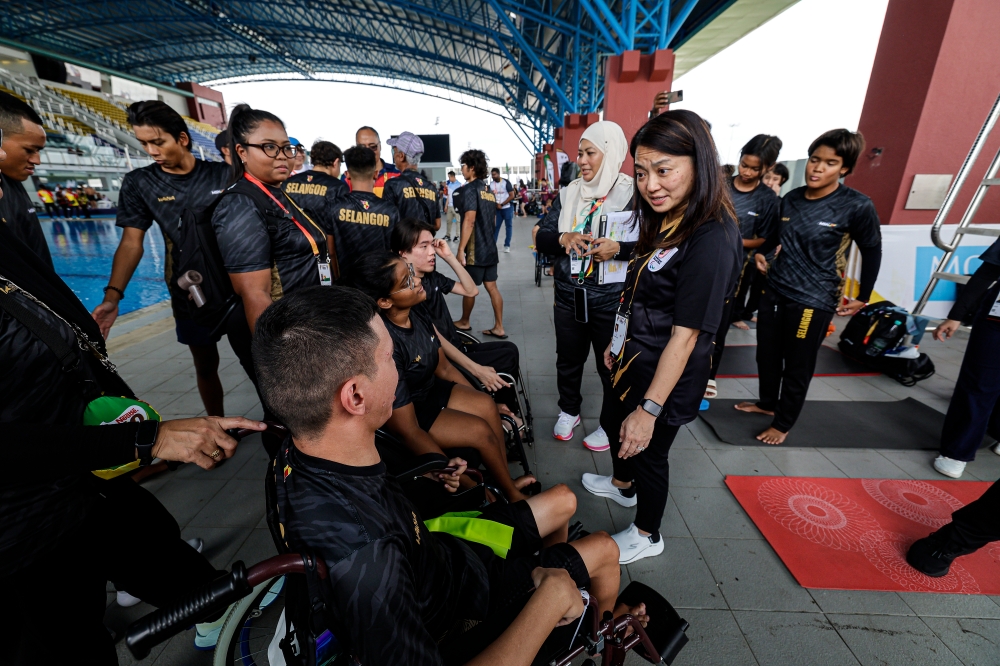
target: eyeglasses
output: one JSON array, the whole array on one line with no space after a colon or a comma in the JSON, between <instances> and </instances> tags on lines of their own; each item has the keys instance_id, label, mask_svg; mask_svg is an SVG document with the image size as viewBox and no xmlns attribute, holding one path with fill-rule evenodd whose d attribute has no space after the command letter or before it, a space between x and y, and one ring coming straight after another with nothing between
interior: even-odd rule
<instances>
[{"instance_id":1,"label":"eyeglasses","mask_svg":"<svg viewBox=\"0 0 1000 666\"><path fill-rule=\"evenodd\" d=\"M390 296L403 291L415 289L415 275L413 265L408 263L407 265L408 273L406 280L406 286L402 288L395 291L389 293L389 297Z\"/></svg>"},{"instance_id":2,"label":"eyeglasses","mask_svg":"<svg viewBox=\"0 0 1000 666\"><path fill-rule=\"evenodd\" d=\"M286 158L294 158L299 154L304 152L300 147L291 145L281 146L274 143L255 144L249 143L243 143L244 147L255 147L261 149L268 158L277 158L279 154L283 154Z\"/></svg>"}]
</instances>

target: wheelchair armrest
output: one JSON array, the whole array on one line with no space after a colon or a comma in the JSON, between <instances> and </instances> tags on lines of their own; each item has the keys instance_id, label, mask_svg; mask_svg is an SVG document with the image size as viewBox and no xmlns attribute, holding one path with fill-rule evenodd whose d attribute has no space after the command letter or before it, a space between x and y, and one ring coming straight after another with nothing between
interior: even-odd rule
<instances>
[{"instance_id":1,"label":"wheelchair armrest","mask_svg":"<svg viewBox=\"0 0 1000 666\"><path fill-rule=\"evenodd\" d=\"M427 453L415 457L410 463L408 469L395 475L398 480L402 482L406 482L418 477L420 477L429 472L444 469L448 466L448 458L442 454L434 453Z\"/></svg>"}]
</instances>

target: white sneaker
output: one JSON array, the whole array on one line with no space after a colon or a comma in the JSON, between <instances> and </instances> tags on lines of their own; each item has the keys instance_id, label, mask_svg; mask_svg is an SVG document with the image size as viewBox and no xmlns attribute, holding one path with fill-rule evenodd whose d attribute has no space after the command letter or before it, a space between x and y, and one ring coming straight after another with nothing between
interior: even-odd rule
<instances>
[{"instance_id":1,"label":"white sneaker","mask_svg":"<svg viewBox=\"0 0 1000 666\"><path fill-rule=\"evenodd\" d=\"M999 441L990 447L990 451L997 455L1000 455L1000 441Z\"/></svg>"},{"instance_id":2,"label":"white sneaker","mask_svg":"<svg viewBox=\"0 0 1000 666\"><path fill-rule=\"evenodd\" d=\"M125 608L131 607L141 603L141 599L131 595L124 591L119 590L116 594L116 601L119 606Z\"/></svg>"},{"instance_id":3,"label":"white sneaker","mask_svg":"<svg viewBox=\"0 0 1000 666\"><path fill-rule=\"evenodd\" d=\"M605 476L589 473L582 474L582 483L586 490L595 495L613 500L620 505L624 507L634 507L637 503L637 496L635 493L630 497L626 497L619 488L613 485L612 480L612 476Z\"/></svg>"},{"instance_id":4,"label":"white sneaker","mask_svg":"<svg viewBox=\"0 0 1000 666\"><path fill-rule=\"evenodd\" d=\"M558 419L553 431L553 437L558 440L567 441L573 439L573 430L582 423L579 415L570 415L564 412L560 412Z\"/></svg>"},{"instance_id":5,"label":"white sneaker","mask_svg":"<svg viewBox=\"0 0 1000 666\"><path fill-rule=\"evenodd\" d=\"M967 464L966 462L952 459L939 455L933 462L933 466L936 471L946 476L957 479L961 477Z\"/></svg>"},{"instance_id":6,"label":"white sneaker","mask_svg":"<svg viewBox=\"0 0 1000 666\"><path fill-rule=\"evenodd\" d=\"M635 525L631 524L628 529L612 536L619 547L620 552L619 563L623 565L629 564L644 558L659 555L664 551L664 541L662 534L658 542L653 543L650 537L641 535Z\"/></svg>"},{"instance_id":7,"label":"white sneaker","mask_svg":"<svg viewBox=\"0 0 1000 666\"><path fill-rule=\"evenodd\" d=\"M504 249L504 253L510 253L510 246L505 246Z\"/></svg>"},{"instance_id":8,"label":"white sneaker","mask_svg":"<svg viewBox=\"0 0 1000 666\"><path fill-rule=\"evenodd\" d=\"M222 627L230 611L228 608L220 618L213 622L199 623L195 625L196 631L194 639L194 644L196 649L202 651L214 650L217 644Z\"/></svg>"},{"instance_id":9,"label":"white sneaker","mask_svg":"<svg viewBox=\"0 0 1000 666\"><path fill-rule=\"evenodd\" d=\"M203 540L199 537L195 537L190 539L184 540L199 553L203 551L204 544Z\"/></svg>"},{"instance_id":10,"label":"white sneaker","mask_svg":"<svg viewBox=\"0 0 1000 666\"><path fill-rule=\"evenodd\" d=\"M588 449L592 451L599 452L608 450L610 447L608 436L600 425L595 431L586 436L583 440L583 445Z\"/></svg>"}]
</instances>

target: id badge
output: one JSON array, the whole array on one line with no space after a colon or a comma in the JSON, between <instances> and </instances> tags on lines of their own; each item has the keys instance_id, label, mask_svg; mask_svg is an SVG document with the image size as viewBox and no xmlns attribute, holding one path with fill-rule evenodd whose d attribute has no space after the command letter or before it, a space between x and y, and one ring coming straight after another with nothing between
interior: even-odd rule
<instances>
[{"instance_id":1,"label":"id badge","mask_svg":"<svg viewBox=\"0 0 1000 666\"><path fill-rule=\"evenodd\" d=\"M1000 296L998 299L992 306L989 312L989 317L1000 319Z\"/></svg>"},{"instance_id":2,"label":"id badge","mask_svg":"<svg viewBox=\"0 0 1000 666\"><path fill-rule=\"evenodd\" d=\"M570 256L570 267L571 277L577 278L582 270L583 266L583 260L575 251L571 251Z\"/></svg>"},{"instance_id":3,"label":"id badge","mask_svg":"<svg viewBox=\"0 0 1000 666\"><path fill-rule=\"evenodd\" d=\"M628 317L616 313L613 337L611 343L611 354L616 357L621 353L626 336L628 324Z\"/></svg>"},{"instance_id":4,"label":"id badge","mask_svg":"<svg viewBox=\"0 0 1000 666\"><path fill-rule=\"evenodd\" d=\"M329 263L318 262L318 267L320 282L320 286L332 286L332 273Z\"/></svg>"}]
</instances>

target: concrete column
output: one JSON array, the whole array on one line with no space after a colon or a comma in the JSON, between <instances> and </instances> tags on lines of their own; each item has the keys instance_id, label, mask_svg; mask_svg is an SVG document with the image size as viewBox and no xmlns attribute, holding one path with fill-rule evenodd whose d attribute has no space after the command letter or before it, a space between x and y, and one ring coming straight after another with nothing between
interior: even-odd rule
<instances>
[{"instance_id":1,"label":"concrete column","mask_svg":"<svg viewBox=\"0 0 1000 666\"><path fill-rule=\"evenodd\" d=\"M600 121L599 113L590 113L588 114L565 114L563 128L556 128L554 145L558 148L566 152L571 162L576 160L580 138L587 127Z\"/></svg>"},{"instance_id":2,"label":"concrete column","mask_svg":"<svg viewBox=\"0 0 1000 666\"><path fill-rule=\"evenodd\" d=\"M884 23L859 126L866 140L866 151L846 183L871 197L883 224L932 224L937 209L906 209L916 175L946 174L955 177L1000 90L1000 8L998 0L890 0ZM953 208L948 222L956 224L1000 144L1000 132L995 131ZM975 219L982 222L1000 221L1000 192L989 192Z\"/></svg>"},{"instance_id":3,"label":"concrete column","mask_svg":"<svg viewBox=\"0 0 1000 666\"><path fill-rule=\"evenodd\" d=\"M674 54L671 49L657 51L650 55L643 55L638 51L627 51L620 55L609 57L606 62L604 120L614 121L622 127L626 137L630 141L638 129L648 120L656 93L671 90L674 67ZM632 160L629 156L622 168L622 173L633 173Z\"/></svg>"}]
</instances>

